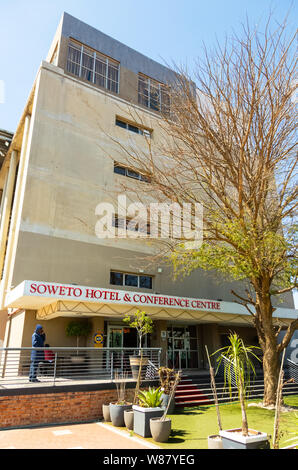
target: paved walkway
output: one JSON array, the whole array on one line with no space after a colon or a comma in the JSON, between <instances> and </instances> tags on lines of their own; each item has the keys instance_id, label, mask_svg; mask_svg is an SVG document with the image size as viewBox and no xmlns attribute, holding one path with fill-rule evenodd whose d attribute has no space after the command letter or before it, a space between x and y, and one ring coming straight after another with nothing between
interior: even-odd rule
<instances>
[{"instance_id":1,"label":"paved walkway","mask_svg":"<svg viewBox=\"0 0 298 470\"><path fill-rule=\"evenodd\" d=\"M0 430L0 449L139 449L158 448L158 446L148 443L143 439L130 434L128 431L115 428L108 424L98 422L96 423L78 424L32 428L4 430Z\"/></svg>"}]
</instances>

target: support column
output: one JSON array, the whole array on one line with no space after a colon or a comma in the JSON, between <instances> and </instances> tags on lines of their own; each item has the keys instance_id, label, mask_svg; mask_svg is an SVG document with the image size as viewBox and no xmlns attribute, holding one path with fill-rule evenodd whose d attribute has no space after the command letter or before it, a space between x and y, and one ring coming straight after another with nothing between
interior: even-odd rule
<instances>
[{"instance_id":1,"label":"support column","mask_svg":"<svg viewBox=\"0 0 298 470\"><path fill-rule=\"evenodd\" d=\"M26 115L25 119L22 146L19 163L19 166L13 205L7 245L6 256L4 261L4 265L0 297L0 308L4 307L5 298L7 290L11 288L12 273L14 268L14 263L17 241L17 236L20 224L22 208L24 196L28 163L28 154L27 149L29 137L30 121L30 115Z\"/></svg>"},{"instance_id":2,"label":"support column","mask_svg":"<svg viewBox=\"0 0 298 470\"><path fill-rule=\"evenodd\" d=\"M205 347L206 344L210 355L220 348L221 346L220 341L220 337L218 329L218 324L213 323L215 324L210 324L202 325L202 340L204 343L203 353L204 355L204 367L205 369L209 369L208 361L206 352Z\"/></svg>"},{"instance_id":3,"label":"support column","mask_svg":"<svg viewBox=\"0 0 298 470\"><path fill-rule=\"evenodd\" d=\"M93 343L95 333L100 331L103 335L104 333L104 317L102 316L95 316L97 317L92 317L91 322L92 320L92 330L90 335L87 339L86 344L87 347L91 347L94 346L94 341Z\"/></svg>"},{"instance_id":4,"label":"support column","mask_svg":"<svg viewBox=\"0 0 298 470\"><path fill-rule=\"evenodd\" d=\"M1 208L0 231L0 273L2 273L3 268L5 251L7 239L9 223L9 218L10 218L14 186L16 173L17 161L17 152L13 149L11 156L8 172L5 185L5 189L2 197L3 199L3 203Z\"/></svg>"},{"instance_id":5,"label":"support column","mask_svg":"<svg viewBox=\"0 0 298 470\"><path fill-rule=\"evenodd\" d=\"M161 348L160 365L163 366L167 366L166 360L167 352L167 336L163 337L162 334L163 331L167 332L167 321L165 320L157 320L155 321L154 322L154 327L152 335L152 342L151 346L153 347L157 347Z\"/></svg>"}]
</instances>

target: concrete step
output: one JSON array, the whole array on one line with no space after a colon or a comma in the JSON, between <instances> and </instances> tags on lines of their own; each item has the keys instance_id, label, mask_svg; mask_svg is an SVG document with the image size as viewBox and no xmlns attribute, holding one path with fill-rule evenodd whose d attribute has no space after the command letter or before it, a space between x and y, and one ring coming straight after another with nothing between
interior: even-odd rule
<instances>
[{"instance_id":1,"label":"concrete step","mask_svg":"<svg viewBox=\"0 0 298 470\"><path fill-rule=\"evenodd\" d=\"M194 383L198 377L192 378L188 376L184 376L178 386L176 390L175 397L175 403L178 407L189 406L195 406L199 404L211 404L210 397L209 399L208 395L201 391L198 383ZM199 377L205 385L206 382L206 377Z\"/></svg>"},{"instance_id":2,"label":"concrete step","mask_svg":"<svg viewBox=\"0 0 298 470\"><path fill-rule=\"evenodd\" d=\"M201 394L204 392L200 391L196 388L197 389L187 390L176 391L175 395L175 399L177 396L177 398L183 396L192 396L196 395L200 393Z\"/></svg>"},{"instance_id":3,"label":"concrete step","mask_svg":"<svg viewBox=\"0 0 298 470\"><path fill-rule=\"evenodd\" d=\"M187 403L198 402L203 402L206 404L211 404L211 403L210 399L206 396L202 395L198 395L194 396L183 396L176 399L175 400L175 404Z\"/></svg>"},{"instance_id":4,"label":"concrete step","mask_svg":"<svg viewBox=\"0 0 298 470\"><path fill-rule=\"evenodd\" d=\"M175 405L175 407L188 407L197 406L202 405L200 406L207 405L205 406L212 404L210 401L206 400L191 400L193 401L177 402Z\"/></svg>"}]
</instances>

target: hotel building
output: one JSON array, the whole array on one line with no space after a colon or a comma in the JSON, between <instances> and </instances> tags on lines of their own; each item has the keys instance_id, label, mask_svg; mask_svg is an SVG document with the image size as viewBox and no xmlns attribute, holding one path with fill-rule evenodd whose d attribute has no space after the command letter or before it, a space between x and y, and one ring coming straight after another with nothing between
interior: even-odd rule
<instances>
[{"instance_id":1,"label":"hotel building","mask_svg":"<svg viewBox=\"0 0 298 470\"><path fill-rule=\"evenodd\" d=\"M75 339L65 335L65 328L72 318L88 318L92 324L92 331L86 341L85 346L94 346L94 335L102 332L105 346L135 347L137 343L136 333L123 323L124 314L143 308L152 318L155 330L146 339L148 346L162 348L161 363L186 369L205 369L207 365L204 349L206 344L211 352L225 344L226 337L231 329L238 332L249 344L258 344L251 317L245 308L235 302L230 289L241 289L241 283L223 281L220 276L197 270L188 277L174 281L170 267L163 263L153 266L143 261L152 249L141 239L123 238L113 239L97 237L95 228L98 218L96 207L101 201L113 202L123 183L130 182L141 192L151 179L128 166L118 147L132 144L145 149L145 140L150 139L154 147L163 136L159 124L160 114L169 104L165 85L174 75L171 70L64 12L46 59L42 61L28 99L0 171L0 188L2 192L0 228L0 340L4 347L30 347L35 324L42 323L50 346L75 346ZM292 295L287 294L274 314L285 327L296 316Z\"/></svg>"}]
</instances>

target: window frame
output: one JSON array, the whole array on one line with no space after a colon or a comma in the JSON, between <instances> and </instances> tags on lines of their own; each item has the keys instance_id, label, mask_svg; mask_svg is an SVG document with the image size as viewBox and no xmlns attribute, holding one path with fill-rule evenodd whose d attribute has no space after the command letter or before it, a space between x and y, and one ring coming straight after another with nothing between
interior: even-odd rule
<instances>
[{"instance_id":1,"label":"window frame","mask_svg":"<svg viewBox=\"0 0 298 470\"><path fill-rule=\"evenodd\" d=\"M114 162L114 173L118 175L127 177L138 181L145 182L150 184L151 183L151 179L150 175L147 175L139 172L129 167L115 161ZM124 173L122 173L115 171L115 168L119 168L124 170ZM133 176L128 173L130 172L134 173L139 176Z\"/></svg>"},{"instance_id":2,"label":"window frame","mask_svg":"<svg viewBox=\"0 0 298 470\"><path fill-rule=\"evenodd\" d=\"M119 127L135 134L141 135L147 138L152 138L152 129L150 129L138 124L127 120L118 116L116 116L115 121L115 125ZM135 130L131 129L134 128Z\"/></svg>"},{"instance_id":3,"label":"window frame","mask_svg":"<svg viewBox=\"0 0 298 470\"><path fill-rule=\"evenodd\" d=\"M145 233L149 236L151 232L150 229L150 222L146 222L146 226L142 227L143 226L137 225L138 229L130 229L129 226L129 222L134 219L132 218L127 218L119 217L118 214L113 214L112 219L112 226L115 228L128 231L131 231L139 233ZM143 229L146 227L146 230Z\"/></svg>"},{"instance_id":4,"label":"window frame","mask_svg":"<svg viewBox=\"0 0 298 470\"><path fill-rule=\"evenodd\" d=\"M139 72L138 75L138 103L154 111L163 112L169 115L171 105L170 101L169 86L165 85L165 84L154 79ZM157 91L156 95L158 99L154 101L159 105L152 106L153 100L153 90L156 89ZM166 105L162 97L167 95L169 103Z\"/></svg>"},{"instance_id":5,"label":"window frame","mask_svg":"<svg viewBox=\"0 0 298 470\"><path fill-rule=\"evenodd\" d=\"M72 38L70 38L68 43L66 63L66 72L85 81L101 88L103 88L114 93L119 94L120 88L120 62L84 44L79 42ZM71 49L79 52L79 62L72 60ZM98 68L96 68L97 62L103 64L104 74L100 73ZM112 70L117 71L117 75L116 79L112 78L113 76ZM90 63L89 68L86 63L86 57L89 57ZM97 77L102 77L102 82L101 84ZM91 78L86 78L85 74L89 74Z\"/></svg>"},{"instance_id":6,"label":"window frame","mask_svg":"<svg viewBox=\"0 0 298 470\"><path fill-rule=\"evenodd\" d=\"M116 271L111 269L110 272L110 285L116 285L126 287L134 287L140 289L145 289L152 290L153 288L153 280L154 276L148 274L140 273L134 273L122 271ZM113 284L111 281L112 272L118 275L122 275L122 284ZM137 281L137 286L133 285L125 284L126 276L133 276L137 277L138 283ZM150 283L151 287L144 287L140 285L140 279L141 277L150 279Z\"/></svg>"}]
</instances>

